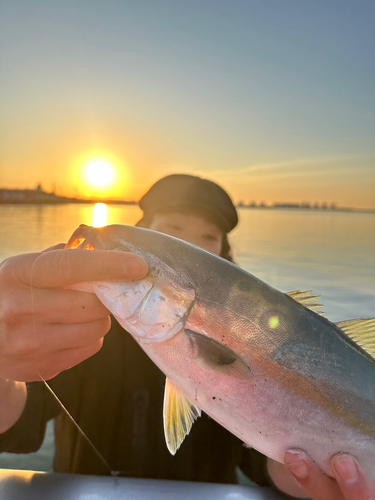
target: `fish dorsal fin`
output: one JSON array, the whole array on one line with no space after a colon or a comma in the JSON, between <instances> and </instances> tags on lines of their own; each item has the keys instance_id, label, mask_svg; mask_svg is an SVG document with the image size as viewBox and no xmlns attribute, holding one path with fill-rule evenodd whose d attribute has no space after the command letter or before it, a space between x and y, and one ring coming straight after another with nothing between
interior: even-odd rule
<instances>
[{"instance_id":1,"label":"fish dorsal fin","mask_svg":"<svg viewBox=\"0 0 375 500\"><path fill-rule=\"evenodd\" d=\"M166 380L164 396L163 418L164 424L164 432L167 446L171 454L174 455L182 443L185 437L189 433L194 422L201 414L200 408L190 401L188 397L167 377Z\"/></svg>"},{"instance_id":2,"label":"fish dorsal fin","mask_svg":"<svg viewBox=\"0 0 375 500\"><path fill-rule=\"evenodd\" d=\"M290 297L297 302L301 304L307 308L313 311L322 316L326 313L320 310L325 306L319 303L319 299L321 299L321 296L313 296L311 290L302 292L298 290L294 291L285 294Z\"/></svg>"},{"instance_id":3,"label":"fish dorsal fin","mask_svg":"<svg viewBox=\"0 0 375 500\"><path fill-rule=\"evenodd\" d=\"M335 324L358 345L364 350L375 360L375 318L371 318L369 319L354 319L340 322Z\"/></svg>"}]
</instances>

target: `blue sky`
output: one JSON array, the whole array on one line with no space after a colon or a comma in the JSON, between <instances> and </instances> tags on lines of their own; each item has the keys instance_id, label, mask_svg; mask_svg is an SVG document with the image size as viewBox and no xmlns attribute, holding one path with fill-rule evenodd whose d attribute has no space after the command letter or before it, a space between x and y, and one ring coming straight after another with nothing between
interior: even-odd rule
<instances>
[{"instance_id":1,"label":"blue sky","mask_svg":"<svg viewBox=\"0 0 375 500\"><path fill-rule=\"evenodd\" d=\"M361 207L375 207L375 95L374 33L375 5L374 1L268 1L183 1L66 0L62 2L3 0L0 9L0 186L33 186L41 180L47 188L55 184L67 194L75 187L74 169L82 156L98 150L117 157L121 166L130 172L131 185L123 186L124 195L140 196L151 182L168 173L190 171L213 179L224 185L235 199L279 201L325 201Z\"/></svg>"}]
</instances>

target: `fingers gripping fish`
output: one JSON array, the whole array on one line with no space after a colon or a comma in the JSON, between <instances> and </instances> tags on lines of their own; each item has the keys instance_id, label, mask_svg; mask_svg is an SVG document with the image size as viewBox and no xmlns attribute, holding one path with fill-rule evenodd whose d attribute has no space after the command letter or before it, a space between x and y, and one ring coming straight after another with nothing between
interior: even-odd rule
<instances>
[{"instance_id":1,"label":"fingers gripping fish","mask_svg":"<svg viewBox=\"0 0 375 500\"><path fill-rule=\"evenodd\" d=\"M94 292L167 377L164 401L164 427L167 445L172 454L176 452L197 417L204 411L249 446L282 463L286 449L298 447L305 450L328 475L333 475L329 463L330 456L339 452L348 452L357 457L371 478L375 480L375 319L353 320L335 324L318 314L320 306L310 292L282 293L231 263L185 242L150 230L124 226L110 226L98 229L80 227L72 236L66 248L105 249L132 252L142 256L149 264L149 273L143 280L131 282L100 282L83 285Z\"/></svg>"}]
</instances>

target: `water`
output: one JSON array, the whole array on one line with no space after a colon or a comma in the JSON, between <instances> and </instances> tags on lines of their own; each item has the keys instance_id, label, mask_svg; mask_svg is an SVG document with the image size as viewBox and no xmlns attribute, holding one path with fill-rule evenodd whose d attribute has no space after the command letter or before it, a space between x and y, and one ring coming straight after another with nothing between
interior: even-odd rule
<instances>
[{"instance_id":1,"label":"water","mask_svg":"<svg viewBox=\"0 0 375 500\"><path fill-rule=\"evenodd\" d=\"M350 318L375 316L375 213L348 213L333 211L317 211L254 209L240 209L240 224L231 237L231 242L236 260L239 265L281 291L304 290L313 290L315 295L321 295L327 317L334 322ZM67 240L75 228L81 223L92 225L94 218L94 205L72 205L54 206L0 206L0 261L14 254L38 251ZM52 470L53 445L53 428L50 424L43 448L36 454L26 455L0 455L0 467L21 469ZM141 217L141 212L137 206L117 205L108 205L108 224L133 224Z\"/></svg>"},{"instance_id":2,"label":"water","mask_svg":"<svg viewBox=\"0 0 375 500\"><path fill-rule=\"evenodd\" d=\"M241 220L240 226L233 236L233 246L238 263L245 269L282 291L286 292L297 289L304 290L311 290L317 295L321 295L327 317L332 321L338 321L350 318L375 316L375 213L351 213L328 211L275 210L244 210L240 212Z\"/></svg>"}]
</instances>

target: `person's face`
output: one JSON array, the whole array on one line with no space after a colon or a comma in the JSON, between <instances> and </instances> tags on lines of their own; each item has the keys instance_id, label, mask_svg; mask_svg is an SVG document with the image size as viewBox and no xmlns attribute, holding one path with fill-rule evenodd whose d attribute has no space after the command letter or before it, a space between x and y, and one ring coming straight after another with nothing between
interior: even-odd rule
<instances>
[{"instance_id":1,"label":"person's face","mask_svg":"<svg viewBox=\"0 0 375 500\"><path fill-rule=\"evenodd\" d=\"M221 255L223 233L216 225L208 221L202 216L195 214L185 214L178 212L170 212L168 213L155 214L149 227L150 229L164 233L168 235L176 237L200 247L214 254Z\"/></svg>"}]
</instances>

